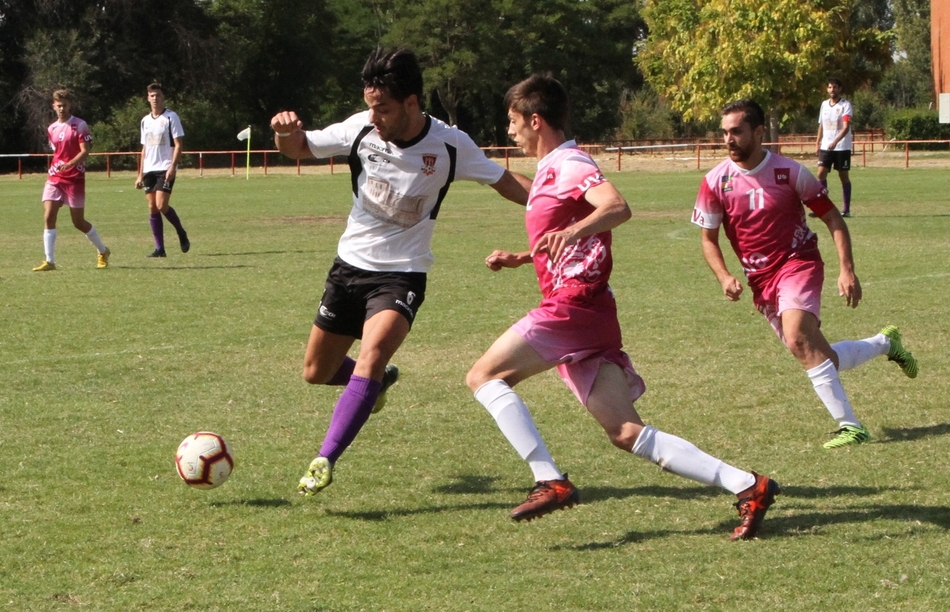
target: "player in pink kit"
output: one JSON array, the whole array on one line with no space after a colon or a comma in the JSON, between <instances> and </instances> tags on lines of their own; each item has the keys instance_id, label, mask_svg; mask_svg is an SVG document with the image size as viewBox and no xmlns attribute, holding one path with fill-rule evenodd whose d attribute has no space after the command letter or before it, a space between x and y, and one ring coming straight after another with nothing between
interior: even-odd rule
<instances>
[{"instance_id":1,"label":"player in pink kit","mask_svg":"<svg viewBox=\"0 0 950 612\"><path fill-rule=\"evenodd\" d=\"M608 283L612 266L610 230L632 217L626 201L600 171L595 162L571 140L567 140L568 100L562 85L552 78L535 75L512 87L504 98L509 118L508 133L525 152L540 159L525 212L530 251L518 253L495 250L485 261L492 271L533 263L543 296L542 303L504 333L471 368L466 383L496 421L503 434L531 468L537 482L525 502L510 512L514 521L529 520L578 503L580 494L567 476L558 469L535 426L528 409L511 387L531 376L556 367L562 379L604 429L614 446L662 466L665 470L708 485L717 485L736 494L741 523L730 536L732 540L754 538L780 487L773 479L738 469L707 454L685 440L644 425L633 405L646 388L624 351L614 298Z\"/></svg>"},{"instance_id":2,"label":"player in pink kit","mask_svg":"<svg viewBox=\"0 0 950 612\"><path fill-rule=\"evenodd\" d=\"M106 268L111 253L102 241L93 225L84 218L85 196L85 169L84 162L90 153L91 134L85 121L71 115L72 93L64 89L53 92L52 107L58 118L48 128L48 138L53 154L42 196L44 207L44 242L45 260L32 271L52 271L56 269L55 259L56 223L59 209L65 204L69 207L71 218L74 226L86 235L98 251L97 268Z\"/></svg>"},{"instance_id":3,"label":"player in pink kit","mask_svg":"<svg viewBox=\"0 0 950 612\"><path fill-rule=\"evenodd\" d=\"M838 290L850 307L857 308L863 294L855 272L849 231L840 213L827 196L827 190L802 164L762 148L765 115L761 107L752 100L740 100L727 105L722 112L722 131L730 156L708 173L701 184L691 220L702 228L702 254L730 300L737 301L743 291L742 283L728 271L719 242L719 228L723 227L746 274L756 308L767 318L778 336L803 366L819 397L838 424L835 437L823 445L829 449L869 441L870 433L857 419L842 386L838 372L851 369L883 354L897 363L908 377L915 378L919 369L915 357L903 348L898 327L888 326L875 336L860 341L844 341L830 345L820 330L820 301L825 269L818 248L818 238L807 226L804 207L808 208L827 225L835 243L839 261Z\"/></svg>"}]
</instances>

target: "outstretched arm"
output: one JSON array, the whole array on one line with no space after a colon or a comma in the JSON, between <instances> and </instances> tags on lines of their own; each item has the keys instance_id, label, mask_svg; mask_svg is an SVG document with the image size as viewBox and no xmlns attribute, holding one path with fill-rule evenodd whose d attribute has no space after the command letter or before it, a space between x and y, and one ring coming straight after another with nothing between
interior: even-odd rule
<instances>
[{"instance_id":1,"label":"outstretched arm","mask_svg":"<svg viewBox=\"0 0 950 612\"><path fill-rule=\"evenodd\" d=\"M307 144L305 135L302 129L302 123L294 111L283 111L272 117L271 126L275 133L274 137L276 146L280 153L293 159L302 159L314 157Z\"/></svg>"},{"instance_id":2,"label":"outstretched arm","mask_svg":"<svg viewBox=\"0 0 950 612\"><path fill-rule=\"evenodd\" d=\"M532 261L531 252L512 253L500 250L494 250L485 260L487 266L493 271L498 271L504 268L516 268Z\"/></svg>"},{"instance_id":3,"label":"outstretched arm","mask_svg":"<svg viewBox=\"0 0 950 612\"><path fill-rule=\"evenodd\" d=\"M521 205L526 205L531 184L531 180L523 175L511 172L506 170L502 177L495 183L491 185L501 196L511 201Z\"/></svg>"},{"instance_id":4,"label":"outstretched arm","mask_svg":"<svg viewBox=\"0 0 950 612\"><path fill-rule=\"evenodd\" d=\"M729 272L724 259L723 253L719 244L719 227L711 229L707 228L701 228L701 240L704 259L722 286L724 295L732 301L738 301L743 290L741 282Z\"/></svg>"},{"instance_id":5,"label":"outstretched arm","mask_svg":"<svg viewBox=\"0 0 950 612\"><path fill-rule=\"evenodd\" d=\"M837 208L833 208L820 217L831 233L838 253L839 263L838 292L840 296L844 296L849 307L856 308L862 297L862 291L860 283L855 273L850 234L847 226Z\"/></svg>"},{"instance_id":6,"label":"outstretched arm","mask_svg":"<svg viewBox=\"0 0 950 612\"><path fill-rule=\"evenodd\" d=\"M595 209L591 214L563 230L545 234L536 242L530 254L532 257L540 252L547 252L551 262L556 262L565 248L576 243L582 238L613 229L631 218L632 213L627 203L611 182L603 182L585 192L585 198Z\"/></svg>"}]
</instances>

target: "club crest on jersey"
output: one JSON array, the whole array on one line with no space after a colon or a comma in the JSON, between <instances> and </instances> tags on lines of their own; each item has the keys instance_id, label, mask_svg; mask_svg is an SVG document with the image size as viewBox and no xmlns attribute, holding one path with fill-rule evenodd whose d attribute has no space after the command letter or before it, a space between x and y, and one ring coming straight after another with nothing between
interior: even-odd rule
<instances>
[{"instance_id":1,"label":"club crest on jersey","mask_svg":"<svg viewBox=\"0 0 950 612\"><path fill-rule=\"evenodd\" d=\"M781 185L786 185L790 184L790 168L774 168L775 183Z\"/></svg>"},{"instance_id":2,"label":"club crest on jersey","mask_svg":"<svg viewBox=\"0 0 950 612\"><path fill-rule=\"evenodd\" d=\"M437 159L437 155L431 154L423 154L422 157L423 165L421 171L428 176L428 175L432 175L435 171L435 164Z\"/></svg>"},{"instance_id":3,"label":"club crest on jersey","mask_svg":"<svg viewBox=\"0 0 950 612\"><path fill-rule=\"evenodd\" d=\"M732 177L728 175L721 176L721 191L724 193L729 192L733 190Z\"/></svg>"}]
</instances>

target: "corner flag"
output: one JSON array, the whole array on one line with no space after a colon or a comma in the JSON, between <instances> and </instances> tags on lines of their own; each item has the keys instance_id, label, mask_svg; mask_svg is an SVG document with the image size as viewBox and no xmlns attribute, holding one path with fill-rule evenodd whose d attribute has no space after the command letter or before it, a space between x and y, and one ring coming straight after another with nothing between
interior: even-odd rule
<instances>
[{"instance_id":1,"label":"corner flag","mask_svg":"<svg viewBox=\"0 0 950 612\"><path fill-rule=\"evenodd\" d=\"M251 141L251 126L248 126L237 135L238 140L242 141L247 140L247 151L246 174L246 180L249 180L250 157Z\"/></svg>"}]
</instances>

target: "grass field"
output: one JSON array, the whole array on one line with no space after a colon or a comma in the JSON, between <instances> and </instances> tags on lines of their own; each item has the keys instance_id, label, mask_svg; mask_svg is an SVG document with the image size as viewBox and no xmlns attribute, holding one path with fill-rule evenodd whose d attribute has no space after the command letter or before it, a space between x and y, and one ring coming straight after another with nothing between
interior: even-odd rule
<instances>
[{"instance_id":1,"label":"grass field","mask_svg":"<svg viewBox=\"0 0 950 612\"><path fill-rule=\"evenodd\" d=\"M89 178L87 214L114 253L108 270L95 270L95 250L61 213L56 273L31 273L42 258L41 177L0 179L0 610L572 611L577 610L946 610L950 599L950 244L950 193L945 169L855 169L855 217L849 221L866 300L853 312L832 291L836 268L826 229L817 227L829 266L823 321L830 340L869 337L888 324L898 324L922 366L913 382L882 357L842 376L857 412L875 437L870 444L831 452L820 448L834 426L800 368L745 298L737 304L726 301L700 255L698 230L688 222L701 172L611 174L634 208L635 219L615 231L614 278L626 344L649 389L637 406L645 420L739 466L771 475L785 487L756 541L732 543L727 536L737 522L732 496L668 474L614 448L552 372L519 386L560 466L582 490L582 505L524 525L506 518L532 485L531 474L463 383L466 370L495 337L539 300L530 268L492 274L481 263L491 248L523 248L522 211L483 187L461 182L449 193L436 234L436 264L416 327L395 360L403 374L384 411L374 416L336 468L334 484L315 498L298 498L293 489L321 442L338 389L308 386L300 376L303 347L348 208L349 176L179 177L173 201L192 238L192 252L182 255L170 229L169 258L154 261L144 199L129 176ZM217 430L234 446L237 467L229 482L214 491L190 490L175 475L172 456L180 439L199 429Z\"/></svg>"}]
</instances>

